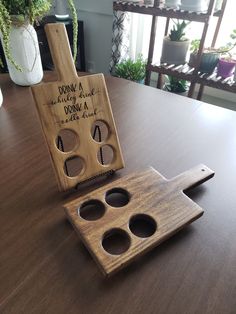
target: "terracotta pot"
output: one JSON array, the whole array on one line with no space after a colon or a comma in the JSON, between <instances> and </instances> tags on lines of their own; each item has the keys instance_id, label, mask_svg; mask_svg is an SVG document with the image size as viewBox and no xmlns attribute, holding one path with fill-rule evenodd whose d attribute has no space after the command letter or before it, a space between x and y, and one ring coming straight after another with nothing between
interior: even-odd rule
<instances>
[{"instance_id":1,"label":"terracotta pot","mask_svg":"<svg viewBox=\"0 0 236 314\"><path fill-rule=\"evenodd\" d=\"M172 41L168 38L170 37L165 37L163 41L162 53L161 58L161 63L173 64L177 65L186 63L186 58L190 42L189 40L183 41Z\"/></svg>"},{"instance_id":2,"label":"terracotta pot","mask_svg":"<svg viewBox=\"0 0 236 314\"><path fill-rule=\"evenodd\" d=\"M235 72L236 60L232 59L228 60L228 59L221 58L219 61L217 69L217 74L223 78L226 78L232 76L234 73Z\"/></svg>"},{"instance_id":3,"label":"terracotta pot","mask_svg":"<svg viewBox=\"0 0 236 314\"><path fill-rule=\"evenodd\" d=\"M207 73L211 74L214 70L217 65L220 55L219 53L215 52L203 52L200 63L199 70L200 72ZM193 53L191 53L190 56L189 64L190 66L195 67L196 62L197 58L197 54Z\"/></svg>"}]
</instances>

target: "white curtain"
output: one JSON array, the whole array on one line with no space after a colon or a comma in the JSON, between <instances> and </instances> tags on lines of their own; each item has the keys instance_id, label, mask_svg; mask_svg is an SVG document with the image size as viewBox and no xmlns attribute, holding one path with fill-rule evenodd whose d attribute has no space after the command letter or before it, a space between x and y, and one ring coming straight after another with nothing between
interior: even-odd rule
<instances>
[{"instance_id":1,"label":"white curtain","mask_svg":"<svg viewBox=\"0 0 236 314\"><path fill-rule=\"evenodd\" d=\"M122 59L126 59L129 57L130 53L130 42L131 44L130 35L131 14L127 12L115 11L114 10L113 19L113 28L112 49L112 54L110 64L110 73L114 73L115 67Z\"/></svg>"}]
</instances>

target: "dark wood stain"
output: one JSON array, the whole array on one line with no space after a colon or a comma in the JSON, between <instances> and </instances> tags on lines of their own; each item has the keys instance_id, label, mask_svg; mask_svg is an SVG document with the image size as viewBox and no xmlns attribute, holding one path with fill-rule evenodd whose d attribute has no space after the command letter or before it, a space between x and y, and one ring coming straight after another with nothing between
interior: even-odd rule
<instances>
[{"instance_id":1,"label":"dark wood stain","mask_svg":"<svg viewBox=\"0 0 236 314\"><path fill-rule=\"evenodd\" d=\"M109 279L104 279L90 255L84 247L66 218L63 208L64 204L99 186L91 183L81 190L68 192L60 194L57 190L57 184L44 141L36 111L29 88L16 86L10 80L8 75L0 75L0 82L5 102L0 110L0 224L0 313L71 313L100 314L109 313L121 314L154 313L168 314L185 313L209 313L213 314L234 313L236 306L235 290L236 276L235 262L236 258L236 215L235 206L236 202L235 137L236 113L213 106L120 79L107 77L106 81L120 140L127 167L109 178L110 182L123 176L151 165L166 177L170 178L202 162L216 171L216 177L188 194L199 206L205 209L205 214L200 220L185 228L173 237ZM46 73L45 80L54 80L57 76L52 73ZM102 181L104 186L109 181Z\"/></svg>"},{"instance_id":2,"label":"dark wood stain","mask_svg":"<svg viewBox=\"0 0 236 314\"><path fill-rule=\"evenodd\" d=\"M203 209L189 199L181 191L189 189L200 184L213 177L214 172L202 164L168 181L155 170L151 168L147 170L128 175L86 195L76 199L65 205L65 210L68 217L72 224L95 259L105 275L111 275L127 265L138 257L164 241L188 224L199 218L203 213ZM119 256L108 254L101 245L104 235L113 230L118 229L123 232L130 241L130 245L125 247ZM146 222L148 218L153 221L158 227L150 236L145 239L134 235L129 228L129 224L133 217L139 214L141 221ZM104 215L95 221L84 219L78 214L78 209L88 202L93 202L97 199L106 209ZM130 199L128 203L119 207L113 207L106 203L104 198L108 190L116 190L121 189L129 193ZM110 240L110 247L112 247L112 242L115 242L116 236L114 236L114 241ZM98 214L100 211L100 206L97 207Z\"/></svg>"}]
</instances>

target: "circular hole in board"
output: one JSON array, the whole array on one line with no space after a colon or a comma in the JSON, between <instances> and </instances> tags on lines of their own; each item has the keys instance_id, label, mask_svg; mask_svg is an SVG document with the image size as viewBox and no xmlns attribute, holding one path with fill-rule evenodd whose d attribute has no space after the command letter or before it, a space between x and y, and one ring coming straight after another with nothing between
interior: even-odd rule
<instances>
[{"instance_id":1,"label":"circular hole in board","mask_svg":"<svg viewBox=\"0 0 236 314\"><path fill-rule=\"evenodd\" d=\"M157 225L155 220L151 217L149 215L143 214L137 214L131 218L129 224L129 228L133 234L137 236L137 237L146 238L151 236L155 233L157 229Z\"/></svg>"},{"instance_id":2,"label":"circular hole in board","mask_svg":"<svg viewBox=\"0 0 236 314\"><path fill-rule=\"evenodd\" d=\"M75 177L79 175L82 171L84 168L84 162L82 158L78 156L73 156L66 159L66 160L64 164L64 170L65 174L69 177Z\"/></svg>"},{"instance_id":3,"label":"circular hole in board","mask_svg":"<svg viewBox=\"0 0 236 314\"><path fill-rule=\"evenodd\" d=\"M90 221L94 221L99 219L104 215L105 211L105 206L101 201L97 200L93 199L95 200L90 200L83 203L78 210L80 216L84 219Z\"/></svg>"},{"instance_id":4,"label":"circular hole in board","mask_svg":"<svg viewBox=\"0 0 236 314\"><path fill-rule=\"evenodd\" d=\"M113 207L122 207L128 204L130 199L130 195L129 194L125 189L119 188L114 188L106 192L105 199L107 204Z\"/></svg>"},{"instance_id":5,"label":"circular hole in board","mask_svg":"<svg viewBox=\"0 0 236 314\"><path fill-rule=\"evenodd\" d=\"M91 129L91 135L93 139L97 142L101 142L105 141L108 137L109 133L109 129L107 124L103 121L102 120L98 120L94 122Z\"/></svg>"},{"instance_id":6,"label":"circular hole in board","mask_svg":"<svg viewBox=\"0 0 236 314\"><path fill-rule=\"evenodd\" d=\"M68 152L73 151L77 144L78 138L77 134L73 131L69 129L61 129L56 139L56 145L59 150L63 152Z\"/></svg>"},{"instance_id":7,"label":"circular hole in board","mask_svg":"<svg viewBox=\"0 0 236 314\"><path fill-rule=\"evenodd\" d=\"M105 165L110 165L113 161L114 157L114 153L113 148L109 145L104 145L100 147L97 153L97 158L100 164Z\"/></svg>"},{"instance_id":8,"label":"circular hole in board","mask_svg":"<svg viewBox=\"0 0 236 314\"><path fill-rule=\"evenodd\" d=\"M129 249L131 241L129 236L127 232L121 229L115 228L106 232L103 237L102 241L102 245L105 251L113 255L119 255L125 252Z\"/></svg>"}]
</instances>

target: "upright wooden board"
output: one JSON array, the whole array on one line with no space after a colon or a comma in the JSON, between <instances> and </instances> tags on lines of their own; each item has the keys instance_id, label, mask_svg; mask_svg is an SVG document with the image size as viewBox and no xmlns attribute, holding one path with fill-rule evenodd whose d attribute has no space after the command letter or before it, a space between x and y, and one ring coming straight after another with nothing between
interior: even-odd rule
<instances>
[{"instance_id":1,"label":"upright wooden board","mask_svg":"<svg viewBox=\"0 0 236 314\"><path fill-rule=\"evenodd\" d=\"M47 24L45 28L52 56L56 70L58 74L58 82L44 83L32 87L33 94L51 157L55 170L60 190L66 190L75 186L79 183L96 176L110 171L119 169L124 167L124 165L119 142L104 78L102 74L88 76L78 77L76 71L73 61L64 24ZM73 131L77 138L75 147L70 152L63 152L58 149L56 142L59 132L64 129ZM92 126L96 121L100 121L104 122L108 129L108 135L105 141L101 142L96 142L92 137L91 130ZM83 165L81 171L76 175L70 178L65 172L65 162L77 156L79 157ZM97 154L105 144L113 150L113 158L109 165L103 165L98 161Z\"/></svg>"},{"instance_id":2,"label":"upright wooden board","mask_svg":"<svg viewBox=\"0 0 236 314\"><path fill-rule=\"evenodd\" d=\"M66 214L88 249L91 253L105 275L109 275L117 271L129 263L142 254L158 245L188 224L192 222L203 214L203 210L183 193L184 190L191 188L213 177L214 172L202 164L176 177L171 180L167 180L155 170L151 168L145 171L131 174L107 185L87 195L76 199L65 205ZM117 198L121 197L120 203L118 205Z\"/></svg>"}]
</instances>

